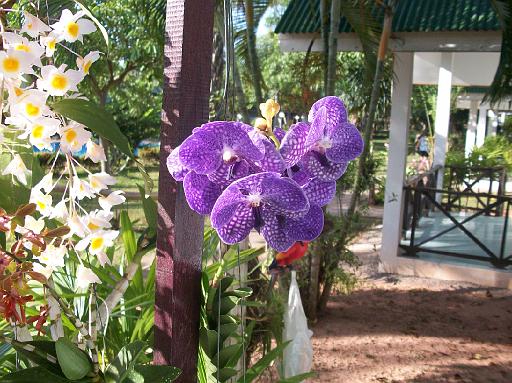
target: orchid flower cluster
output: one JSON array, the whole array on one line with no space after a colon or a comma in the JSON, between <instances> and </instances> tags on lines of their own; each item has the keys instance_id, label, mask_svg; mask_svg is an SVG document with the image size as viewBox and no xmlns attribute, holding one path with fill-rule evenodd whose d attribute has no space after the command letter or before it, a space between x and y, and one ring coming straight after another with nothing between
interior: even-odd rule
<instances>
[{"instance_id":1,"label":"orchid flower cluster","mask_svg":"<svg viewBox=\"0 0 512 383\"><path fill-rule=\"evenodd\" d=\"M3 156L10 156L11 160L5 168L0 170L4 176L12 174L13 182L31 188L29 206L34 208L33 214L26 214L20 219L19 215L0 210L0 230L14 240L19 249L28 249L28 252L13 253L4 249L0 252L0 302L9 302L13 296L19 296L28 279L36 277L37 281L48 281L54 271L64 266L64 261L70 251L75 253L79 262L76 278L77 288L87 288L90 283L102 283L93 271L85 265L81 258L87 254L93 257L89 262L103 265L110 262L106 252L118 235L118 231L112 229L111 220L113 216L111 208L126 201L121 191L108 192L109 187L115 184L115 178L104 172L92 173L73 157L86 146L85 157L96 163L106 160L102 146L94 141L92 133L86 126L66 118L52 110L51 104L65 98L71 99L80 97L77 86L89 72L91 65L101 56L96 50L84 56L76 55L76 68L68 68L65 64L58 66L54 65L54 53L59 46L72 52L64 43L83 42L83 36L96 31L96 25L81 12L73 14L70 10L64 10L56 23L49 25L30 13L24 12L21 29L1 33L3 48L0 52L0 71L3 121L6 125L0 125L0 150ZM40 150L55 151L55 159L49 172L37 183L31 181L31 172L20 154L21 147L31 151L33 146ZM14 324L24 324L21 305L12 314L8 314L7 305L0 303L0 312ZM67 229L61 237L48 236L51 227L55 227L55 221ZM90 211L83 207L83 201L96 199L101 209ZM58 175L55 165L59 155L66 158L65 170ZM65 191L59 201L55 201L52 194L57 186ZM18 275L17 283L3 283L12 280L12 275ZM6 264L6 257L14 261ZM79 175L86 173L86 178Z\"/></svg>"},{"instance_id":2,"label":"orchid flower cluster","mask_svg":"<svg viewBox=\"0 0 512 383\"><path fill-rule=\"evenodd\" d=\"M194 129L191 135L178 147L171 152L167 160L168 170L176 181L183 181L184 192L189 206L199 214L210 215L211 224L225 243L234 244L244 240L254 228L261 233L270 247L278 251L286 251L297 241L312 241L322 233L324 219L322 207L328 204L335 194L337 181L346 171L348 163L360 155L363 148L362 138L357 128L348 121L346 107L338 97L326 97L315 102L309 113L308 122L300 122L291 126L289 130L272 129L272 119L279 111L279 105L271 99L259 106L264 118L257 119L255 127L240 122L224 121L210 122Z\"/></svg>"}]
</instances>

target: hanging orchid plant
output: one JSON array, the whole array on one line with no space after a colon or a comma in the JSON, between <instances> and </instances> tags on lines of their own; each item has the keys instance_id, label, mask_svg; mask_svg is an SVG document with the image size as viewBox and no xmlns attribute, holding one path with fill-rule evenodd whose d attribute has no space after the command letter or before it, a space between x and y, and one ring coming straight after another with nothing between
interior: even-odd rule
<instances>
[{"instance_id":1,"label":"hanging orchid plant","mask_svg":"<svg viewBox=\"0 0 512 383\"><path fill-rule=\"evenodd\" d=\"M312 241L321 234L324 221L322 207L329 203L336 191L336 182L344 173L349 162L358 157L363 150L363 141L358 129L348 121L346 108L338 97L326 97L315 102L309 113L308 122L300 122L291 126L289 130L272 129L272 119L279 111L279 105L271 99L259 106L264 118L257 119L255 128L242 122L222 121L210 122L194 129L191 135L169 155L167 162L169 171L176 181L182 181L186 198L191 209L202 215L210 215L212 226L226 244L235 244L245 239L253 229L262 234L269 246L279 252L286 251L297 241Z\"/></svg>"}]
</instances>

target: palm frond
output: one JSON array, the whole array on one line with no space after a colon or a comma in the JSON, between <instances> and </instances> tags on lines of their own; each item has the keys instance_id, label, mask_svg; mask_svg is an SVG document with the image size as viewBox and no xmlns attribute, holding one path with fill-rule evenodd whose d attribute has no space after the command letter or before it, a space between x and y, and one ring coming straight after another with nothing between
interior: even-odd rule
<instances>
[{"instance_id":1,"label":"palm frond","mask_svg":"<svg viewBox=\"0 0 512 383\"><path fill-rule=\"evenodd\" d=\"M490 0L495 10L502 25L503 33L501 51L499 64L493 80L483 100L493 104L512 96L512 0Z\"/></svg>"}]
</instances>

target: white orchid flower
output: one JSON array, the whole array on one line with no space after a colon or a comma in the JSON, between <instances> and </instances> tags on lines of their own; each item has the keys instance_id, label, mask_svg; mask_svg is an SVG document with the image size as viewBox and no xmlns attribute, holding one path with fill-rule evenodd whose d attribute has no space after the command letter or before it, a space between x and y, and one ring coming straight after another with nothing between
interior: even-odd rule
<instances>
[{"instance_id":1,"label":"white orchid flower","mask_svg":"<svg viewBox=\"0 0 512 383\"><path fill-rule=\"evenodd\" d=\"M125 202L126 200L123 191L115 191L111 192L108 196L101 196L98 198L98 202L102 209L108 212L110 212L113 206L119 205Z\"/></svg>"},{"instance_id":2,"label":"white orchid flower","mask_svg":"<svg viewBox=\"0 0 512 383\"><path fill-rule=\"evenodd\" d=\"M52 202L53 202L51 194L45 194L38 190L31 190L30 202L35 204L37 210L43 217L47 217L51 215L52 211Z\"/></svg>"},{"instance_id":3,"label":"white orchid flower","mask_svg":"<svg viewBox=\"0 0 512 383\"><path fill-rule=\"evenodd\" d=\"M101 173L89 174L88 176L90 185L95 192L98 193L102 190L107 189L112 185L116 184L116 179L112 176L104 172L99 172Z\"/></svg>"},{"instance_id":4,"label":"white orchid flower","mask_svg":"<svg viewBox=\"0 0 512 383\"><path fill-rule=\"evenodd\" d=\"M12 48L5 51L0 51L0 72L4 77L9 78L19 78L23 74L32 74L33 56L25 52L21 51L13 50Z\"/></svg>"},{"instance_id":5,"label":"white orchid flower","mask_svg":"<svg viewBox=\"0 0 512 383\"><path fill-rule=\"evenodd\" d=\"M24 12L24 19L20 33L26 33L33 38L35 38L39 35L51 31L51 28L35 16L27 12Z\"/></svg>"},{"instance_id":6,"label":"white orchid flower","mask_svg":"<svg viewBox=\"0 0 512 383\"><path fill-rule=\"evenodd\" d=\"M60 127L59 132L60 137L61 135L60 146L62 151L66 153L70 152L74 153L80 151L85 144L89 141L92 135L89 131L85 129L85 126L76 122L72 122L66 126Z\"/></svg>"},{"instance_id":7,"label":"white orchid flower","mask_svg":"<svg viewBox=\"0 0 512 383\"><path fill-rule=\"evenodd\" d=\"M51 26L57 34L64 40L68 42L74 42L78 40L83 43L83 35L89 34L97 30L94 23L87 19L83 19L84 12L80 11L74 14L66 8L62 13L59 21Z\"/></svg>"},{"instance_id":8,"label":"white orchid flower","mask_svg":"<svg viewBox=\"0 0 512 383\"><path fill-rule=\"evenodd\" d=\"M77 65L78 68L86 75L88 74L90 69L91 65L95 62L100 58L100 54L99 51L91 51L84 57L78 57L76 61Z\"/></svg>"},{"instance_id":9,"label":"white orchid flower","mask_svg":"<svg viewBox=\"0 0 512 383\"><path fill-rule=\"evenodd\" d=\"M110 261L105 251L110 247L114 245L114 240L119 236L119 231L111 230L99 230L92 233L77 243L75 247L77 251L83 251L88 248L91 255L95 255L102 266L106 264L106 263L110 264Z\"/></svg>"},{"instance_id":10,"label":"white orchid flower","mask_svg":"<svg viewBox=\"0 0 512 383\"><path fill-rule=\"evenodd\" d=\"M97 283L101 284L101 281L94 272L90 269L82 265L79 265L77 269L76 276L77 287L80 288L88 288L88 286L92 283Z\"/></svg>"},{"instance_id":11,"label":"white orchid flower","mask_svg":"<svg viewBox=\"0 0 512 383\"><path fill-rule=\"evenodd\" d=\"M41 68L41 78L37 80L37 87L40 89L47 90L50 95L55 96L63 96L69 91L78 91L77 85L83 80L84 76L81 71L70 69L66 70L66 66L62 65L58 68L52 65L48 65Z\"/></svg>"},{"instance_id":12,"label":"white orchid flower","mask_svg":"<svg viewBox=\"0 0 512 383\"><path fill-rule=\"evenodd\" d=\"M31 173L31 171L27 169L20 155L16 153L13 156L13 158L2 172L2 175L6 175L9 174L15 176L20 183L27 186L27 178Z\"/></svg>"},{"instance_id":13,"label":"white orchid flower","mask_svg":"<svg viewBox=\"0 0 512 383\"><path fill-rule=\"evenodd\" d=\"M97 163L102 161L106 161L106 156L103 147L100 145L91 140L89 140L86 144L86 150L85 159L89 158L92 162Z\"/></svg>"}]
</instances>

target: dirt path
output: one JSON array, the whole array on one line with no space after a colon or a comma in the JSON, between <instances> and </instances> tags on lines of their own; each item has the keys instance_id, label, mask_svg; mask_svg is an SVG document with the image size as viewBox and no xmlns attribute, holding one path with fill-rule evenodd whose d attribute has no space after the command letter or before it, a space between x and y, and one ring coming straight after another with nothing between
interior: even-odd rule
<instances>
[{"instance_id":1,"label":"dirt path","mask_svg":"<svg viewBox=\"0 0 512 383\"><path fill-rule=\"evenodd\" d=\"M318 376L310 382L323 382L364 383L368 382L467 383L512 383L512 292L507 290L489 289L467 283L447 282L428 279L378 274L377 270L380 241L380 227L364 235L352 248L360 257L364 264L361 271L362 282L355 292L347 296L339 295L332 298L325 313L313 328L314 368Z\"/></svg>"}]
</instances>

